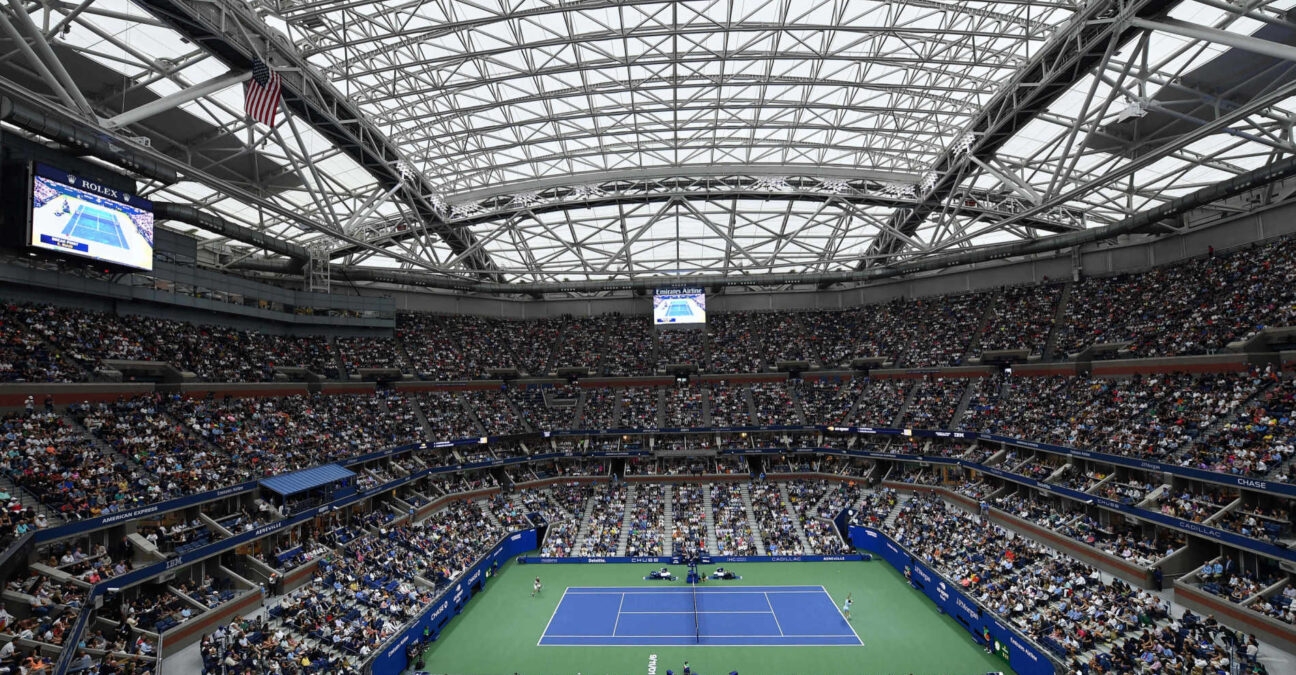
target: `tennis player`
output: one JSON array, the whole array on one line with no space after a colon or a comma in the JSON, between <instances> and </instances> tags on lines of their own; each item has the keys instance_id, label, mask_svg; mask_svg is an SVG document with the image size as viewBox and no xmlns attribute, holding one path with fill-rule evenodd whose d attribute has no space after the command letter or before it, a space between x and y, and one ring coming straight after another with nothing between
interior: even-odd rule
<instances>
[{"instance_id":1,"label":"tennis player","mask_svg":"<svg viewBox=\"0 0 1296 675\"><path fill-rule=\"evenodd\" d=\"M534 597L541 591L542 587L541 581L539 577L536 577L533 583L533 592L531 596Z\"/></svg>"},{"instance_id":2,"label":"tennis player","mask_svg":"<svg viewBox=\"0 0 1296 675\"><path fill-rule=\"evenodd\" d=\"M853 603L853 599L852 594L848 594L848 595L844 602L842 609L844 616L848 621L851 620L851 608Z\"/></svg>"}]
</instances>

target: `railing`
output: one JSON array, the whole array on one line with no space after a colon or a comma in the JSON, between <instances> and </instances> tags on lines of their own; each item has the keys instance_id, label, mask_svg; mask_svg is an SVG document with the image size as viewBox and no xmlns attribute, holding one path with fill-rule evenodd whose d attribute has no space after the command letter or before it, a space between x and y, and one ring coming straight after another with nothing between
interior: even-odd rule
<instances>
[{"instance_id":1,"label":"railing","mask_svg":"<svg viewBox=\"0 0 1296 675\"><path fill-rule=\"evenodd\" d=\"M683 433L724 433L792 431L989 441L1218 483L1284 497L1296 497L1296 486L1182 467L977 432L860 427L766 425L741 427L583 430L541 432L542 437L589 436L622 436L632 434ZM166 571L211 557L314 518L318 514L341 508L396 489L431 475L572 457L618 457L649 454L646 450L587 453L552 453L427 468L388 483L229 538L214 542L172 559L101 583L90 590L87 605L100 595L143 582ZM814 453L896 461L941 463L968 468L1087 503L1275 558L1296 563L1296 552L1223 530L1043 482L962 459L922 455L908 455L818 447L794 449ZM150 515L185 508L216 499L243 494L258 487L254 481L36 532L34 541L42 543ZM348 466L418 450L483 443L481 438L419 443L393 447L340 462ZM790 450L781 448L725 449L721 454L783 454ZM84 628L85 611L74 626L70 639L79 640ZM57 674L66 673L73 649L59 658ZM487 438L486 443L518 437L504 436ZM1 568L8 559L0 559Z\"/></svg>"},{"instance_id":2,"label":"railing","mask_svg":"<svg viewBox=\"0 0 1296 675\"><path fill-rule=\"evenodd\" d=\"M696 433L811 432L842 434L895 436L933 439L978 440L1004 444L1231 486L1280 497L1296 498L1296 485L1209 471L1019 439L981 432L963 431L805 425L790 426L765 425L761 426L642 429L570 430L539 432L543 438L580 437L617 437L629 435ZM257 480L41 530L35 534L38 544L75 535L143 517L183 509L210 501L251 492L258 487ZM1253 541L1222 530L1155 514L1110 500L1029 479L998 469L960 460L954 463L1084 501L1092 501L1106 508L1133 513L1150 520L1161 518L1173 527L1236 545L1238 540ZM582 454L566 453L548 453L426 468L386 485L360 491L357 496L366 497L385 492L426 476L571 457L613 457L646 456L650 452L642 450L602 451ZM401 445L336 462L350 466L420 450L484 444L481 437ZM794 448L798 452L913 461L941 461L949 458L842 450L824 447ZM721 450L721 454L780 454L788 452L787 447ZM1265 554L1295 560L1283 549L1265 545ZM488 437L487 444L536 434ZM1252 544L1244 544L1247 548L1261 552Z\"/></svg>"},{"instance_id":3,"label":"railing","mask_svg":"<svg viewBox=\"0 0 1296 675\"><path fill-rule=\"evenodd\" d=\"M276 522L211 543L165 561L137 569L129 573L108 579L96 584L87 592L83 610L74 625L65 636L65 644L75 644L79 642L85 629L87 618L99 597L108 593L117 593L124 589L147 581L165 572L225 553L245 544L313 519L320 515L345 508L375 494L394 490L410 482L414 477L410 476L390 482L381 488L373 488L288 517ZM58 675L65 675L76 650L68 649L61 654L54 671ZM453 494L446 497L453 500Z\"/></svg>"},{"instance_id":4,"label":"railing","mask_svg":"<svg viewBox=\"0 0 1296 675\"><path fill-rule=\"evenodd\" d=\"M1077 449L981 432L965 431L800 425L793 426L766 425L762 426L641 429L569 430L539 432L543 438L580 437L617 437L630 435L779 432L810 432L989 441L1122 466L1236 487L1280 497L1296 498L1296 485L1237 475L1209 471L1116 455ZM256 489L258 480L244 483L41 530L37 532L36 543L43 543L147 516L185 508L209 501L245 493ZM650 454L646 449L587 453L583 454L550 453L434 467L413 474L418 477L440 473L451 473L534 461L568 457L615 457L644 456ZM336 462L348 467L413 451L483 444L481 437L446 441L431 441L397 446ZM536 434L487 437L485 444L505 441ZM809 452L841 453L831 448L807 447L795 450ZM731 449L721 454L761 454L761 448L735 452ZM889 458L885 453L873 453L860 456ZM765 452L785 453L786 448L771 448ZM373 494L386 488L371 488L362 494Z\"/></svg>"}]
</instances>

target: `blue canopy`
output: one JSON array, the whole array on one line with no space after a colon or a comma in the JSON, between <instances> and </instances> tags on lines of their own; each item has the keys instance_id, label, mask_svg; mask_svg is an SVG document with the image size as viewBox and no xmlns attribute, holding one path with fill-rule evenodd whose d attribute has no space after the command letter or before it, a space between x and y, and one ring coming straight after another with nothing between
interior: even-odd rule
<instances>
[{"instance_id":1,"label":"blue canopy","mask_svg":"<svg viewBox=\"0 0 1296 675\"><path fill-rule=\"evenodd\" d=\"M317 467L268 478L260 481L260 486L282 495L287 496L307 491L339 481L353 478L355 473L337 464L329 464Z\"/></svg>"}]
</instances>

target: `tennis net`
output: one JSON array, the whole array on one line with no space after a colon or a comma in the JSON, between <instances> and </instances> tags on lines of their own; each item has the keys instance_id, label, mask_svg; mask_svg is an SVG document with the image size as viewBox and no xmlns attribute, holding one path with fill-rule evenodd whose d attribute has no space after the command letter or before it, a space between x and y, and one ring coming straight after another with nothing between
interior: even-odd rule
<instances>
[{"instance_id":1,"label":"tennis net","mask_svg":"<svg viewBox=\"0 0 1296 675\"><path fill-rule=\"evenodd\" d=\"M697 585L695 581L693 585L693 604L695 623L695 638L698 644L700 644L700 625L697 600Z\"/></svg>"}]
</instances>

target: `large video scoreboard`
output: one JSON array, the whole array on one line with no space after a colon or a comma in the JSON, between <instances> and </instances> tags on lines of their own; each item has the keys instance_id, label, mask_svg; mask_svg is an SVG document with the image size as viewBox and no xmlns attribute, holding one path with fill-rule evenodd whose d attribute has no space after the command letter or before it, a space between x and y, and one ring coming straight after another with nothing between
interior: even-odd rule
<instances>
[{"instance_id":1,"label":"large video scoreboard","mask_svg":"<svg viewBox=\"0 0 1296 675\"><path fill-rule=\"evenodd\" d=\"M27 245L39 249L79 256L140 270L153 270L154 230L153 207L150 201L77 174L39 163L32 163L29 198Z\"/></svg>"},{"instance_id":2,"label":"large video scoreboard","mask_svg":"<svg viewBox=\"0 0 1296 675\"><path fill-rule=\"evenodd\" d=\"M653 319L655 325L686 324L706 324L706 296L703 288L686 288L660 288L655 290L653 301Z\"/></svg>"}]
</instances>

